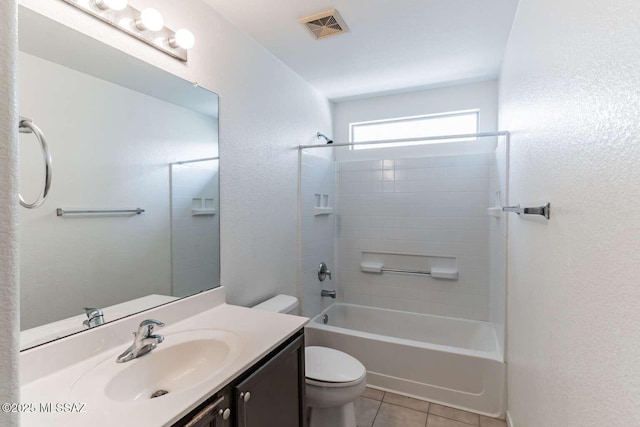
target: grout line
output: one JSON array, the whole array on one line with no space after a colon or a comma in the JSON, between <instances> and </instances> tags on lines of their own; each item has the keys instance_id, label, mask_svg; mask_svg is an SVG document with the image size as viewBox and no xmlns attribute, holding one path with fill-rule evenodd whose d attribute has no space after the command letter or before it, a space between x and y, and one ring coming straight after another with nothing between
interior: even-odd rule
<instances>
[{"instance_id":1,"label":"grout line","mask_svg":"<svg viewBox=\"0 0 640 427\"><path fill-rule=\"evenodd\" d=\"M373 426L375 423L375 421L382 405L382 400L378 402L381 403L378 406L378 408L374 417L371 423L371 426L369 427L373 427Z\"/></svg>"},{"instance_id":2,"label":"grout line","mask_svg":"<svg viewBox=\"0 0 640 427\"><path fill-rule=\"evenodd\" d=\"M406 409L418 412L427 414L431 412L428 411L424 411L414 408L406 406L400 404L392 403L387 401L383 401L384 403L404 409ZM438 414L433 414L436 415Z\"/></svg>"},{"instance_id":3,"label":"grout line","mask_svg":"<svg viewBox=\"0 0 640 427\"><path fill-rule=\"evenodd\" d=\"M451 418L437 414L429 412L429 415L433 415L436 417L442 418L453 421L470 426L476 427L480 427L480 421L478 413L473 415L478 415L478 424L471 424L464 421L459 420ZM454 409L456 408L451 408Z\"/></svg>"},{"instance_id":4,"label":"grout line","mask_svg":"<svg viewBox=\"0 0 640 427\"><path fill-rule=\"evenodd\" d=\"M459 411L466 412L478 416L478 424L471 424L463 421L433 413L430 411L435 403L426 400L413 398L413 399L429 403L429 407L428 412L420 411L420 410L384 401L384 397L386 396L387 392L383 392L381 399L379 400L380 404L370 427L372 427L383 403L401 408L415 411L427 414L427 420L425 426L428 424L429 415L433 414L436 417L442 418L453 421L470 426L476 427L480 427L480 415L472 412L457 409L438 404L437 405L453 409ZM491 418L497 420L497 418Z\"/></svg>"}]
</instances>

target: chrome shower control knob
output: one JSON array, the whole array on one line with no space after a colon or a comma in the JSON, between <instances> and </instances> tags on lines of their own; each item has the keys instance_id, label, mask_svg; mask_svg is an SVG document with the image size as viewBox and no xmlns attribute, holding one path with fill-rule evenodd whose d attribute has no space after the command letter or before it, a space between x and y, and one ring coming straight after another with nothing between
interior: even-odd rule
<instances>
[{"instance_id":1,"label":"chrome shower control knob","mask_svg":"<svg viewBox=\"0 0 640 427\"><path fill-rule=\"evenodd\" d=\"M251 396L250 392L244 392L240 394L240 399L244 401L244 402L248 402L250 400Z\"/></svg>"},{"instance_id":2,"label":"chrome shower control knob","mask_svg":"<svg viewBox=\"0 0 640 427\"><path fill-rule=\"evenodd\" d=\"M327 276L328 276L330 280L332 279L332 275L331 271L327 266L325 262L321 262L318 269L318 278L321 282L325 280Z\"/></svg>"}]
</instances>

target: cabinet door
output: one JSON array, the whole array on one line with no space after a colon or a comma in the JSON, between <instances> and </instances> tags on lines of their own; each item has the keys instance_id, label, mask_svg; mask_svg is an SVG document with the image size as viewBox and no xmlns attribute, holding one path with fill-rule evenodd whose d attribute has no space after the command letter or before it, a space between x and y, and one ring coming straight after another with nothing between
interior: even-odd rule
<instances>
[{"instance_id":1,"label":"cabinet door","mask_svg":"<svg viewBox=\"0 0 640 427\"><path fill-rule=\"evenodd\" d=\"M234 387L234 395L237 405L237 427L299 427L304 426L304 389L305 385L304 370L304 337L300 336L274 356L256 371L243 381Z\"/></svg>"}]
</instances>

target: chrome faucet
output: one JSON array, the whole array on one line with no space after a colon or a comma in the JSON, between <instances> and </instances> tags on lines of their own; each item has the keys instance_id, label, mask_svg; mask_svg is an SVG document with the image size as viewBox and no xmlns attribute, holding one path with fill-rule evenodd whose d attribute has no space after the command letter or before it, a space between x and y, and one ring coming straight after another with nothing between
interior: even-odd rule
<instances>
[{"instance_id":1,"label":"chrome faucet","mask_svg":"<svg viewBox=\"0 0 640 427\"><path fill-rule=\"evenodd\" d=\"M330 297L333 299L337 298L336 297L336 291L334 290L323 290L325 289L321 290L321 296L324 297Z\"/></svg>"},{"instance_id":2,"label":"chrome faucet","mask_svg":"<svg viewBox=\"0 0 640 427\"><path fill-rule=\"evenodd\" d=\"M83 322L83 325L88 328L92 328L101 325L105 323L103 313L101 309L97 308L91 308L85 307L84 309L88 319Z\"/></svg>"},{"instance_id":3,"label":"chrome faucet","mask_svg":"<svg viewBox=\"0 0 640 427\"><path fill-rule=\"evenodd\" d=\"M155 349L159 343L163 343L164 337L161 335L156 335L152 334L154 327L163 327L166 325L159 321L151 319L141 321L137 332L134 332L134 341L132 345L120 355L117 357L116 362L123 363L139 357Z\"/></svg>"}]
</instances>

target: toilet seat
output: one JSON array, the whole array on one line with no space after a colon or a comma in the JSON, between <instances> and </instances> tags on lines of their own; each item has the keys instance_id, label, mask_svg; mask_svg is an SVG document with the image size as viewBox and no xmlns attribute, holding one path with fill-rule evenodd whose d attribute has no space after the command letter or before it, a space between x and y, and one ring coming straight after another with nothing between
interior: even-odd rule
<instances>
[{"instance_id":1,"label":"toilet seat","mask_svg":"<svg viewBox=\"0 0 640 427\"><path fill-rule=\"evenodd\" d=\"M362 363L348 354L331 348L315 346L310 346L305 348L306 383L312 385L324 387L349 387L358 384L363 381L366 376L366 370Z\"/></svg>"}]
</instances>

